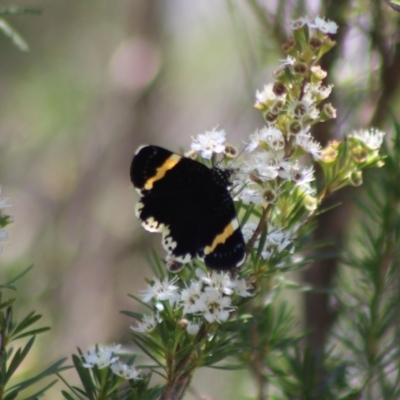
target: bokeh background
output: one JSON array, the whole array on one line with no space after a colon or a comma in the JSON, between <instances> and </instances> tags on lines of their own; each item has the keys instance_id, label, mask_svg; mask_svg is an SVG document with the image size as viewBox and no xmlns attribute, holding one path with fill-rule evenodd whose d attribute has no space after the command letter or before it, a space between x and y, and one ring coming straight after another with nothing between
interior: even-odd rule
<instances>
[{"instance_id":1,"label":"bokeh background","mask_svg":"<svg viewBox=\"0 0 400 400\"><path fill-rule=\"evenodd\" d=\"M330 81L335 83L335 97L339 115L334 128L328 124L319 134L322 141L355 127L363 127L376 117L382 60L373 50L373 42L368 30L374 27L373 9L367 13L354 2L330 1L295 2L242 0L56 0L2 1L2 6L32 7L41 10L41 15L7 16L6 20L19 30L30 46L30 53L21 52L4 36L0 35L0 179L3 194L13 206L9 211L16 221L8 228L9 238L1 256L1 280L6 280L33 263L35 268L18 283L18 305L21 315L33 309L44 315L43 321L53 329L38 339L39 344L23 372L45 366L76 351L77 345L84 351L96 343L129 343L129 327L134 322L118 312L123 309L134 309L138 306L127 295L145 288L144 278L153 276L144 257L154 248L160 248L159 237L144 232L133 214L137 196L129 181L129 167L134 150L142 143L157 144L173 150L188 149L193 137L216 126L227 131L229 142L241 148L254 130L263 126L261 116L253 107L255 90L270 82L273 71L284 56L280 48L280 39L284 38L289 16L321 14L342 24L339 33L340 43L335 62L329 61ZM214 398L241 398L252 391L246 371L215 374L213 370L197 374L192 386ZM386 16L385 25L392 35L398 23L397 14L383 2L378 6ZM286 11L276 20L272 18L284 2ZM339 14L339 4L348 7L348 12ZM55 391L51 398L58 399Z\"/></svg>"}]
</instances>

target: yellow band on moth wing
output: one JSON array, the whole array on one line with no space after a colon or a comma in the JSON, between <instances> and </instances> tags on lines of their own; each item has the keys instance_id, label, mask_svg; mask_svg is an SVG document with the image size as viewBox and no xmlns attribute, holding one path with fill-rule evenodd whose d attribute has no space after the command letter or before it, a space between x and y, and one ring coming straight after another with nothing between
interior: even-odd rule
<instances>
[{"instance_id":1,"label":"yellow band on moth wing","mask_svg":"<svg viewBox=\"0 0 400 400\"><path fill-rule=\"evenodd\" d=\"M153 188L153 184L164 177L167 171L175 167L178 162L179 162L181 158L182 157L176 154L173 154L159 167L156 170L156 171L155 175L150 178L145 182L144 189L149 190Z\"/></svg>"},{"instance_id":2,"label":"yellow band on moth wing","mask_svg":"<svg viewBox=\"0 0 400 400\"><path fill-rule=\"evenodd\" d=\"M213 252L218 245L221 244L225 243L228 238L232 235L239 226L238 221L234 218L225 228L223 232L216 236L211 245L205 247L204 252L207 255Z\"/></svg>"}]
</instances>

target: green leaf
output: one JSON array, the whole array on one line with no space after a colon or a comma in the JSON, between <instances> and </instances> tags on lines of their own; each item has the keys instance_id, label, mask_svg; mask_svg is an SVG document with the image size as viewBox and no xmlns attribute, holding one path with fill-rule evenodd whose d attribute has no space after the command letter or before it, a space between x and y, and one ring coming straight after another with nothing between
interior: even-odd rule
<instances>
[{"instance_id":1,"label":"green leaf","mask_svg":"<svg viewBox=\"0 0 400 400\"><path fill-rule=\"evenodd\" d=\"M143 317L143 314L131 311L130 311L123 310L119 312L122 314L131 317L140 321L142 321Z\"/></svg>"},{"instance_id":2,"label":"green leaf","mask_svg":"<svg viewBox=\"0 0 400 400\"><path fill-rule=\"evenodd\" d=\"M75 400L74 397L73 397L67 392L63 390L62 389L61 394L68 400Z\"/></svg>"},{"instance_id":3,"label":"green leaf","mask_svg":"<svg viewBox=\"0 0 400 400\"><path fill-rule=\"evenodd\" d=\"M40 328L33 330L25 332L15 337L13 337L13 340L15 340L29 336L35 336L38 334L46 332L50 330L52 328L48 327L42 327L44 328Z\"/></svg>"},{"instance_id":4,"label":"green leaf","mask_svg":"<svg viewBox=\"0 0 400 400\"><path fill-rule=\"evenodd\" d=\"M42 318L42 316L40 315L35 315L35 311L31 311L19 324L18 323L11 333L12 338L13 337L20 333L22 331Z\"/></svg>"},{"instance_id":5,"label":"green leaf","mask_svg":"<svg viewBox=\"0 0 400 400\"><path fill-rule=\"evenodd\" d=\"M138 297L134 295L130 294L128 294L128 296L141 304L152 311L153 311L153 307L152 307L148 304L144 302Z\"/></svg>"},{"instance_id":6,"label":"green leaf","mask_svg":"<svg viewBox=\"0 0 400 400\"><path fill-rule=\"evenodd\" d=\"M61 366L67 359L68 358L64 358L56 362L35 376L18 384L13 386L10 390L16 390L20 391L24 390L30 386L45 378L58 373L66 369L68 369L71 367L61 367Z\"/></svg>"},{"instance_id":7,"label":"green leaf","mask_svg":"<svg viewBox=\"0 0 400 400\"><path fill-rule=\"evenodd\" d=\"M165 368L163 364L148 350L146 346L141 343L143 340L143 338L138 336L136 336L133 338L133 342L150 358L158 365L163 368Z\"/></svg>"},{"instance_id":8,"label":"green leaf","mask_svg":"<svg viewBox=\"0 0 400 400\"><path fill-rule=\"evenodd\" d=\"M161 259L158 255L154 249L153 248L152 253L154 262L152 262L149 256L146 257L149 265L155 276L159 278L161 280L165 279L165 274L164 269L162 265Z\"/></svg>"},{"instance_id":9,"label":"green leaf","mask_svg":"<svg viewBox=\"0 0 400 400\"><path fill-rule=\"evenodd\" d=\"M85 395L91 400L95 400L96 398L96 389L93 382L90 372L90 370L82 365L82 361L80 357L76 355L73 355L72 357L75 368L84 387L85 391Z\"/></svg>"},{"instance_id":10,"label":"green leaf","mask_svg":"<svg viewBox=\"0 0 400 400\"><path fill-rule=\"evenodd\" d=\"M248 367L244 365L238 364L224 364L222 365L210 365L210 368L222 370L238 370L247 369Z\"/></svg>"},{"instance_id":11,"label":"green leaf","mask_svg":"<svg viewBox=\"0 0 400 400\"><path fill-rule=\"evenodd\" d=\"M44 393L56 383L57 383L58 380L53 380L53 381L43 388L34 394L30 396L25 398L24 400L36 400L43 395L44 395Z\"/></svg>"},{"instance_id":12,"label":"green leaf","mask_svg":"<svg viewBox=\"0 0 400 400\"><path fill-rule=\"evenodd\" d=\"M75 394L78 398L83 400L83 397L79 396L78 392L83 392L78 388L76 388L70 385L64 378L60 373L56 373L57 377ZM69 393L65 391L61 391L61 392L66 398L75 400ZM73 368L73 366L69 366L66 368Z\"/></svg>"},{"instance_id":13,"label":"green leaf","mask_svg":"<svg viewBox=\"0 0 400 400\"><path fill-rule=\"evenodd\" d=\"M0 15L42 15L41 10L28 8L8 7L6 8L0 9Z\"/></svg>"},{"instance_id":14,"label":"green leaf","mask_svg":"<svg viewBox=\"0 0 400 400\"><path fill-rule=\"evenodd\" d=\"M33 264L29 266L19 274L6 283L5 285L8 286L22 278L25 275L33 268Z\"/></svg>"},{"instance_id":15,"label":"green leaf","mask_svg":"<svg viewBox=\"0 0 400 400\"><path fill-rule=\"evenodd\" d=\"M4 35L10 39L12 43L22 51L24 52L28 52L29 51L29 47L26 41L25 40L16 29L9 24L5 19L1 18L0 19L0 31L2 31Z\"/></svg>"},{"instance_id":16,"label":"green leaf","mask_svg":"<svg viewBox=\"0 0 400 400\"><path fill-rule=\"evenodd\" d=\"M12 360L6 373L6 375L4 383L7 383L8 381L17 369L21 363L23 361L30 350L35 340L35 337L32 337L28 342L22 351L21 350L20 348L17 350Z\"/></svg>"},{"instance_id":17,"label":"green leaf","mask_svg":"<svg viewBox=\"0 0 400 400\"><path fill-rule=\"evenodd\" d=\"M16 299L14 298L12 298L0 304L0 309L2 309L8 307L14 303Z\"/></svg>"},{"instance_id":18,"label":"green leaf","mask_svg":"<svg viewBox=\"0 0 400 400\"><path fill-rule=\"evenodd\" d=\"M4 398L4 400L12 400L16 399L19 393L19 391L14 391L11 393L7 394Z\"/></svg>"}]
</instances>

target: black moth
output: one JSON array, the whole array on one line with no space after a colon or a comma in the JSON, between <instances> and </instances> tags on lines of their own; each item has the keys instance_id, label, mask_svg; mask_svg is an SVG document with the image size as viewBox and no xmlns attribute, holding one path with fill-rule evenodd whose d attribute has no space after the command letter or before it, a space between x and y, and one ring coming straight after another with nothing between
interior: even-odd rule
<instances>
[{"instance_id":1,"label":"black moth","mask_svg":"<svg viewBox=\"0 0 400 400\"><path fill-rule=\"evenodd\" d=\"M196 257L202 259L207 267L219 270L229 270L242 264L245 259L245 244L236 214L233 201L229 191L231 184L230 178L232 171L228 169L222 169L217 167L209 168L197 161L184 157L158 146L146 145L138 148L132 161L130 172L131 180L141 197L136 207L136 214L147 231L162 233L162 245L172 258L178 262L185 263Z\"/></svg>"}]
</instances>

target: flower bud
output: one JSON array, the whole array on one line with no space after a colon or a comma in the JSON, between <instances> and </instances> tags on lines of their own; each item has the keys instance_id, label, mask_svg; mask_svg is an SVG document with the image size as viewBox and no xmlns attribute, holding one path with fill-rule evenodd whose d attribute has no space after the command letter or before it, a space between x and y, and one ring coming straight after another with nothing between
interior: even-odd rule
<instances>
[{"instance_id":1,"label":"flower bud","mask_svg":"<svg viewBox=\"0 0 400 400\"><path fill-rule=\"evenodd\" d=\"M356 164L363 163L368 160L369 153L366 149L361 146L357 146L352 149L351 150L351 155Z\"/></svg>"},{"instance_id":2,"label":"flower bud","mask_svg":"<svg viewBox=\"0 0 400 400\"><path fill-rule=\"evenodd\" d=\"M266 122L271 123L275 122L278 117L278 115L277 114L270 111L269 111L264 114L264 119L265 117Z\"/></svg>"},{"instance_id":3,"label":"flower bud","mask_svg":"<svg viewBox=\"0 0 400 400\"><path fill-rule=\"evenodd\" d=\"M282 110L284 106L284 102L281 100L277 100L273 105L270 110L271 113L278 115Z\"/></svg>"},{"instance_id":4,"label":"flower bud","mask_svg":"<svg viewBox=\"0 0 400 400\"><path fill-rule=\"evenodd\" d=\"M193 150L190 150L184 153L184 155L185 157L195 160L198 158L198 153Z\"/></svg>"},{"instance_id":5,"label":"flower bud","mask_svg":"<svg viewBox=\"0 0 400 400\"><path fill-rule=\"evenodd\" d=\"M286 80L286 69L284 68L280 68L276 70L273 73L274 78L278 81L281 82Z\"/></svg>"},{"instance_id":6,"label":"flower bud","mask_svg":"<svg viewBox=\"0 0 400 400\"><path fill-rule=\"evenodd\" d=\"M229 144L225 146L225 151L224 153L226 158L231 159L235 158L238 154L238 149L234 146Z\"/></svg>"},{"instance_id":7,"label":"flower bud","mask_svg":"<svg viewBox=\"0 0 400 400\"><path fill-rule=\"evenodd\" d=\"M288 129L290 134L295 135L297 135L302 129L302 127L300 123L296 121L292 121L289 125Z\"/></svg>"},{"instance_id":8,"label":"flower bud","mask_svg":"<svg viewBox=\"0 0 400 400\"><path fill-rule=\"evenodd\" d=\"M318 37L314 36L310 38L309 43L310 48L312 49L314 53L318 53L322 45L322 42Z\"/></svg>"},{"instance_id":9,"label":"flower bud","mask_svg":"<svg viewBox=\"0 0 400 400\"><path fill-rule=\"evenodd\" d=\"M187 327L189 323L189 321L188 320L183 318L184 319L180 319L177 323L178 327L182 329L183 330L185 330Z\"/></svg>"},{"instance_id":10,"label":"flower bud","mask_svg":"<svg viewBox=\"0 0 400 400\"><path fill-rule=\"evenodd\" d=\"M308 109L304 103L300 102L298 103L297 103L293 109L293 115L298 118L300 118L307 114L308 110Z\"/></svg>"},{"instance_id":11,"label":"flower bud","mask_svg":"<svg viewBox=\"0 0 400 400\"><path fill-rule=\"evenodd\" d=\"M326 163L332 163L337 160L338 152L338 146L336 146L336 142L329 142L327 146L325 148L321 150L320 154L320 158L321 162Z\"/></svg>"},{"instance_id":12,"label":"flower bud","mask_svg":"<svg viewBox=\"0 0 400 400\"><path fill-rule=\"evenodd\" d=\"M323 122L332 119L336 118L336 109L329 103L326 104L325 103L320 114L320 121Z\"/></svg>"},{"instance_id":13,"label":"flower bud","mask_svg":"<svg viewBox=\"0 0 400 400\"><path fill-rule=\"evenodd\" d=\"M287 41L287 42L282 45L282 49L286 54L291 55L295 54L296 52L296 43L294 39L292 38Z\"/></svg>"},{"instance_id":14,"label":"flower bud","mask_svg":"<svg viewBox=\"0 0 400 400\"><path fill-rule=\"evenodd\" d=\"M267 203L273 203L276 201L277 195L276 190L272 189L274 188L268 188L270 189L266 189L263 193L263 197Z\"/></svg>"},{"instance_id":15,"label":"flower bud","mask_svg":"<svg viewBox=\"0 0 400 400\"><path fill-rule=\"evenodd\" d=\"M318 205L318 201L315 197L310 195L306 195L304 198L304 206L307 210L311 211L315 211L317 209Z\"/></svg>"},{"instance_id":16,"label":"flower bud","mask_svg":"<svg viewBox=\"0 0 400 400\"><path fill-rule=\"evenodd\" d=\"M312 83L317 82L319 82L326 78L327 74L327 72L322 69L319 65L315 65L310 68L311 72L311 79Z\"/></svg>"},{"instance_id":17,"label":"flower bud","mask_svg":"<svg viewBox=\"0 0 400 400\"><path fill-rule=\"evenodd\" d=\"M349 177L349 181L352 186L357 186L355 187L362 185L363 180L362 177L362 171L358 170L352 172Z\"/></svg>"},{"instance_id":18,"label":"flower bud","mask_svg":"<svg viewBox=\"0 0 400 400\"><path fill-rule=\"evenodd\" d=\"M295 74L303 76L306 77L309 71L308 68L306 64L301 62L296 62L293 66L293 70Z\"/></svg>"},{"instance_id":19,"label":"flower bud","mask_svg":"<svg viewBox=\"0 0 400 400\"><path fill-rule=\"evenodd\" d=\"M320 51L318 55L319 58L323 56L325 53L329 52L332 48L336 46L336 42L331 39L330 38L329 36L325 35L322 40L322 45Z\"/></svg>"}]
</instances>

